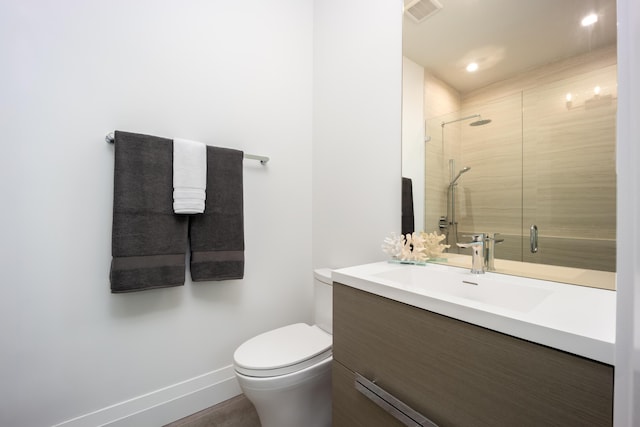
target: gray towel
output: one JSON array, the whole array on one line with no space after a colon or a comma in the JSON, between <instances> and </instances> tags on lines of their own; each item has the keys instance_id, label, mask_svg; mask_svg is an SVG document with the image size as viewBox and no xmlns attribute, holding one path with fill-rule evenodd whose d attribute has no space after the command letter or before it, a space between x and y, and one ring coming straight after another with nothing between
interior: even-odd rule
<instances>
[{"instance_id":1,"label":"gray towel","mask_svg":"<svg viewBox=\"0 0 640 427\"><path fill-rule=\"evenodd\" d=\"M172 167L173 145L171 140L158 137L115 131L115 161L112 241L111 288L112 293L128 292L183 285L185 274L185 257L187 246L187 238L188 216L174 215L172 207Z\"/></svg>"},{"instance_id":2,"label":"gray towel","mask_svg":"<svg viewBox=\"0 0 640 427\"><path fill-rule=\"evenodd\" d=\"M243 215L243 172L242 168L243 152L237 150L207 146L207 173L206 202L204 214L191 216L189 231L191 247L191 276L193 281L203 281L241 279L244 274L244 238Z\"/></svg>"},{"instance_id":3,"label":"gray towel","mask_svg":"<svg viewBox=\"0 0 640 427\"><path fill-rule=\"evenodd\" d=\"M402 176L401 211L401 229L402 235L411 234L415 231L413 198L412 185L412 180Z\"/></svg>"}]
</instances>

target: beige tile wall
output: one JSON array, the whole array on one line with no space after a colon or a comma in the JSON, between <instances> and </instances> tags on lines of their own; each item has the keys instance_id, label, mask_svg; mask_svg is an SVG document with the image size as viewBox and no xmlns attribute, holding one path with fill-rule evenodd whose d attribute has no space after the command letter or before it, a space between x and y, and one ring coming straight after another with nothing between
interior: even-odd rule
<instances>
[{"instance_id":1,"label":"beige tile wall","mask_svg":"<svg viewBox=\"0 0 640 427\"><path fill-rule=\"evenodd\" d=\"M458 216L460 230L472 230L492 232L499 232L505 234L519 234L522 226L522 130L521 95L516 93L486 103L481 107L470 109L463 107L464 115L479 113L486 119L491 119L492 123L482 126L469 126L470 120L461 123L462 131L461 135L462 147L459 164L472 168L459 180L458 191L460 198Z\"/></svg>"},{"instance_id":2,"label":"beige tile wall","mask_svg":"<svg viewBox=\"0 0 640 427\"><path fill-rule=\"evenodd\" d=\"M457 117L457 113L461 108L461 98L459 93L445 83L428 73L425 73L425 104L424 108L427 125L426 134L431 138L425 144L425 177L426 181L425 190L425 231L431 232L438 229L438 221L440 216L446 214L446 191L441 190L447 187L449 181L448 162L449 158L458 158L460 154L460 138L458 134L450 141L443 141L443 134L441 125L442 121L446 121ZM449 129L459 129L459 126L452 125Z\"/></svg>"},{"instance_id":3,"label":"beige tile wall","mask_svg":"<svg viewBox=\"0 0 640 427\"><path fill-rule=\"evenodd\" d=\"M446 214L446 189L449 181L448 158L456 159L456 171L466 165L472 169L459 180L457 204L458 208L459 234L474 232L501 232L506 242L495 250L498 257L559 265L615 271L616 199L615 153L616 81L616 47L609 47L583 56L545 66L500 83L457 97L450 87L425 93L425 112L438 115L427 116L428 130L433 138L427 145L427 219L427 231L436 229L438 216ZM476 113L492 120L489 125L477 127L469 127L470 120L445 126L443 134L439 124L443 121ZM528 251L528 234L531 223L538 225L540 251L534 255ZM593 98L593 87L600 85L602 91L599 99ZM566 102L566 92L572 92L573 100L569 107ZM427 76L425 81L435 86L439 81ZM445 107L455 108L459 105L458 112L444 111Z\"/></svg>"}]
</instances>

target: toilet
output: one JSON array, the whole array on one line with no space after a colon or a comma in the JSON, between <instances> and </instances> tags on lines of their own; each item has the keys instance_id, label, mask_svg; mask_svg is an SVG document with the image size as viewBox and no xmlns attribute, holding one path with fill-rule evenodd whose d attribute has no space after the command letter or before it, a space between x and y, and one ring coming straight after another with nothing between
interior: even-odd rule
<instances>
[{"instance_id":1,"label":"toilet","mask_svg":"<svg viewBox=\"0 0 640 427\"><path fill-rule=\"evenodd\" d=\"M331 427L331 374L332 352L332 285L330 269L316 269L314 273L315 324L296 323L263 333L248 340L239 346L234 354L234 365L236 377L245 395L254 405L259 416L262 427Z\"/></svg>"}]
</instances>

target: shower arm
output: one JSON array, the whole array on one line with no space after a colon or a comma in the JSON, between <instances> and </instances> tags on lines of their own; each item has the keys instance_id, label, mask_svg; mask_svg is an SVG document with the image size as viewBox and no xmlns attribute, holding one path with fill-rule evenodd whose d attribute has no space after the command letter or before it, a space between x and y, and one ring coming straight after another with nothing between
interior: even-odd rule
<instances>
[{"instance_id":1,"label":"shower arm","mask_svg":"<svg viewBox=\"0 0 640 427\"><path fill-rule=\"evenodd\" d=\"M474 114L472 115L445 122L442 122L441 125L443 127L448 124L466 120L474 118L482 117L481 116L480 114Z\"/></svg>"}]
</instances>

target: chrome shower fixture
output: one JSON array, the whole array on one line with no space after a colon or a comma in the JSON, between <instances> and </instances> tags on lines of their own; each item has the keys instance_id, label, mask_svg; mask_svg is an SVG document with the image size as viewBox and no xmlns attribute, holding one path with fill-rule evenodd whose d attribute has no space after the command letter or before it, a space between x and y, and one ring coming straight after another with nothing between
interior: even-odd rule
<instances>
[{"instance_id":1,"label":"chrome shower fixture","mask_svg":"<svg viewBox=\"0 0 640 427\"><path fill-rule=\"evenodd\" d=\"M467 166L460 170L456 177L450 182L449 187L451 187L455 185L457 181L461 176L463 174L470 170L471 168Z\"/></svg>"},{"instance_id":2,"label":"chrome shower fixture","mask_svg":"<svg viewBox=\"0 0 640 427\"><path fill-rule=\"evenodd\" d=\"M470 123L470 126L481 126L489 123L492 121L489 119L482 119L481 115L479 114L476 114L472 115L441 123L441 125L444 129L444 126L448 124L466 120L477 118L479 120L476 120Z\"/></svg>"},{"instance_id":3,"label":"chrome shower fixture","mask_svg":"<svg viewBox=\"0 0 640 427\"><path fill-rule=\"evenodd\" d=\"M491 122L493 120L489 119L482 119L479 115L479 119L470 123L469 125L472 126L480 126L485 125Z\"/></svg>"}]
</instances>

